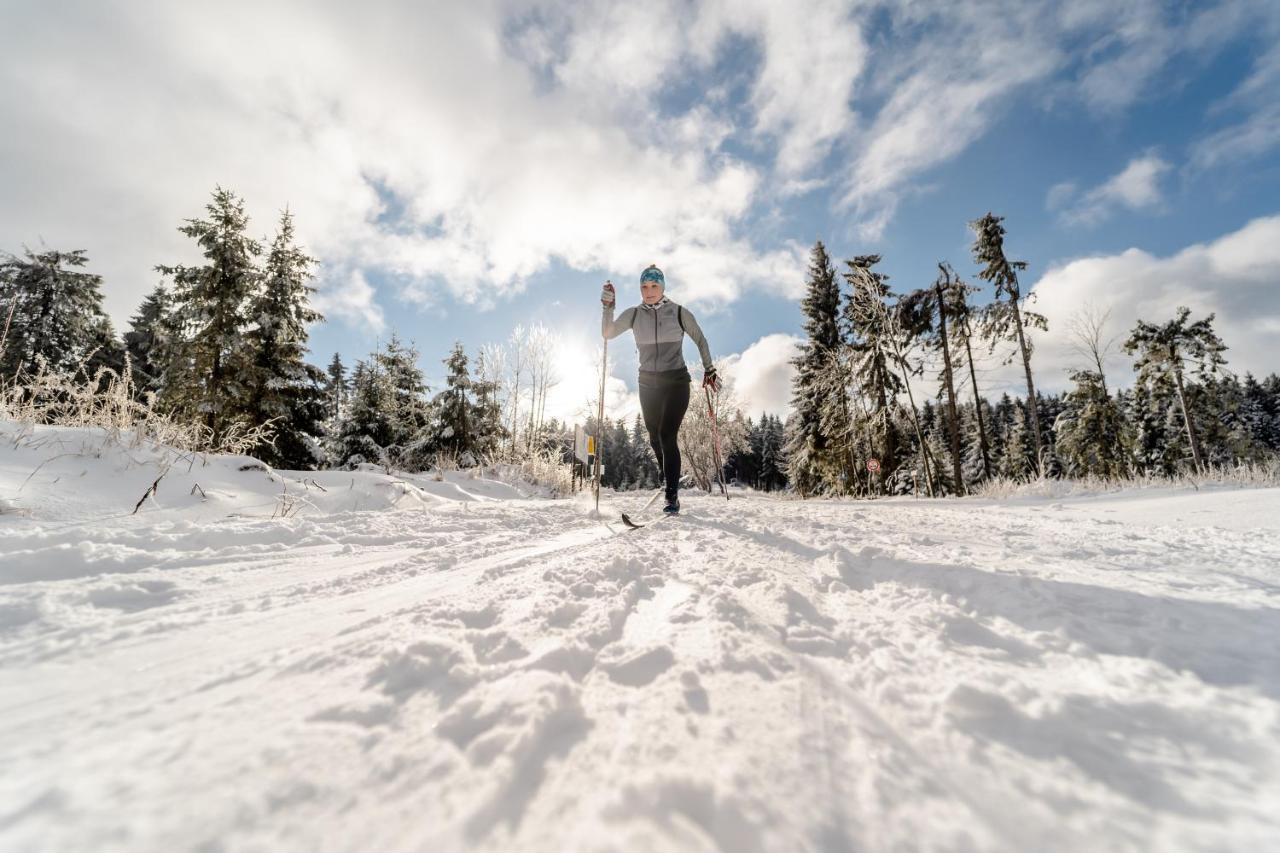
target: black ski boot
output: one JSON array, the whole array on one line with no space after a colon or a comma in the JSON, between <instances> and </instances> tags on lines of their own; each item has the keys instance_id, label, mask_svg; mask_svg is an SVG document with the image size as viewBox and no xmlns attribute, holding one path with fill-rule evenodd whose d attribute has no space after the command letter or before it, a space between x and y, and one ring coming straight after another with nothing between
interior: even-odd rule
<instances>
[{"instance_id":1,"label":"black ski boot","mask_svg":"<svg viewBox=\"0 0 1280 853\"><path fill-rule=\"evenodd\" d=\"M663 508L664 514L678 514L680 506L677 492L669 491L666 494L666 502Z\"/></svg>"}]
</instances>

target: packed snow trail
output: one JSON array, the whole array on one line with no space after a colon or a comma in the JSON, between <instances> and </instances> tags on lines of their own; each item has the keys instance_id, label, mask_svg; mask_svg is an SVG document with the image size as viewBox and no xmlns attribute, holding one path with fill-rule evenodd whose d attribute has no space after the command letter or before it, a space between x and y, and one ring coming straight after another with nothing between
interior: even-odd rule
<instances>
[{"instance_id":1,"label":"packed snow trail","mask_svg":"<svg viewBox=\"0 0 1280 853\"><path fill-rule=\"evenodd\" d=\"M989 501L810 502L683 495L684 515L638 531L591 519L578 501L502 500L277 519L121 518L84 527L0 517L0 850L881 850L1276 849L1280 827L1280 489ZM638 509L647 495L609 499L609 511Z\"/></svg>"}]
</instances>

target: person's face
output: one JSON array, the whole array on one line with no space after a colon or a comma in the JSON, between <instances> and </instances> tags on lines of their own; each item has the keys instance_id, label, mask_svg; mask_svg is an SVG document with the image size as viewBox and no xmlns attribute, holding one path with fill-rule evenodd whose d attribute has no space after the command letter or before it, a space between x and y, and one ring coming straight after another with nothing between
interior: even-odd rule
<instances>
[{"instance_id":1,"label":"person's face","mask_svg":"<svg viewBox=\"0 0 1280 853\"><path fill-rule=\"evenodd\" d=\"M644 281L641 285L642 298L644 303L651 305L658 303L662 298L664 291L663 285L655 281Z\"/></svg>"}]
</instances>

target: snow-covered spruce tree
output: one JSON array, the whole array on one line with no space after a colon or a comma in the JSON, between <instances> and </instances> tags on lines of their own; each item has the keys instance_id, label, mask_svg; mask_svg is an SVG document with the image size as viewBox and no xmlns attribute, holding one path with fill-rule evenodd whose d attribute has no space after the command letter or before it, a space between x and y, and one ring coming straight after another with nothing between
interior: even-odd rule
<instances>
[{"instance_id":1,"label":"snow-covered spruce tree","mask_svg":"<svg viewBox=\"0 0 1280 853\"><path fill-rule=\"evenodd\" d=\"M1168 415L1176 406L1171 382L1136 382L1132 389L1124 395L1123 409L1131 437L1129 452L1131 470L1144 475L1167 476L1176 472L1177 465L1166 465L1170 438L1167 432Z\"/></svg>"},{"instance_id":2,"label":"snow-covered spruce tree","mask_svg":"<svg viewBox=\"0 0 1280 853\"><path fill-rule=\"evenodd\" d=\"M1037 409L1042 418L1041 423L1044 430L1044 461L1042 467L1042 476L1049 478L1059 478L1064 476L1064 466L1056 451L1056 433L1054 427L1057 419L1067 406L1062 395L1045 395L1039 394Z\"/></svg>"},{"instance_id":3,"label":"snow-covered spruce tree","mask_svg":"<svg viewBox=\"0 0 1280 853\"><path fill-rule=\"evenodd\" d=\"M169 308L168 296L163 286L156 286L146 298L130 321L130 330L124 334L124 344L130 361L134 386L138 392L159 394L164 366L168 358L168 326L166 319Z\"/></svg>"},{"instance_id":4,"label":"snow-covered spruce tree","mask_svg":"<svg viewBox=\"0 0 1280 853\"><path fill-rule=\"evenodd\" d=\"M607 486L619 490L632 489L636 476L636 472L627 428L622 418L611 424L606 423L605 436L605 452L606 468L602 480Z\"/></svg>"},{"instance_id":5,"label":"snow-covered spruce tree","mask_svg":"<svg viewBox=\"0 0 1280 853\"><path fill-rule=\"evenodd\" d=\"M820 401L818 426L825 443L825 451L813 457L812 462L817 473L820 492L837 495L854 494L863 491L856 460L872 454L865 437L874 429L868 418L860 416L865 409L852 380L853 353L844 344L827 356L811 379L814 396Z\"/></svg>"},{"instance_id":6,"label":"snow-covered spruce tree","mask_svg":"<svg viewBox=\"0 0 1280 853\"><path fill-rule=\"evenodd\" d=\"M0 379L7 381L36 374L42 361L53 372L72 372L88 359L85 368L91 377L99 365L119 370L123 362L123 351L102 308L101 277L81 270L89 262L85 250L34 252L24 247L23 256L5 255L0 262L0 330L8 323L3 349L0 353Z\"/></svg>"},{"instance_id":7,"label":"snow-covered spruce tree","mask_svg":"<svg viewBox=\"0 0 1280 853\"><path fill-rule=\"evenodd\" d=\"M1107 394L1102 376L1094 371L1072 371L1070 378L1076 387L1066 396L1066 406L1054 421L1057 457L1062 461L1067 476L1116 478L1128 475L1127 448L1129 441L1122 412L1117 402Z\"/></svg>"},{"instance_id":8,"label":"snow-covered spruce tree","mask_svg":"<svg viewBox=\"0 0 1280 853\"><path fill-rule=\"evenodd\" d=\"M1260 461L1269 453L1265 444L1255 436L1253 425L1256 419L1245 393L1245 386L1236 376L1223 376L1215 378L1210 377L1189 392L1189 396L1206 463L1212 466L1235 465Z\"/></svg>"},{"instance_id":9,"label":"snow-covered spruce tree","mask_svg":"<svg viewBox=\"0 0 1280 853\"><path fill-rule=\"evenodd\" d=\"M499 396L500 388L500 377L496 379L484 379L485 373L479 369L472 379L472 389L474 397L473 432L473 450L478 456L489 457L498 452L505 442L507 437L502 415L502 404Z\"/></svg>"},{"instance_id":10,"label":"snow-covered spruce tree","mask_svg":"<svg viewBox=\"0 0 1280 853\"><path fill-rule=\"evenodd\" d=\"M1260 383L1261 389L1260 394L1262 398L1260 405L1267 414L1263 428L1263 441L1271 450L1280 452L1280 375L1272 373Z\"/></svg>"},{"instance_id":11,"label":"snow-covered spruce tree","mask_svg":"<svg viewBox=\"0 0 1280 853\"><path fill-rule=\"evenodd\" d=\"M329 418L336 421L341 417L350 387L346 372L346 368L342 361L339 353L335 352L326 371L327 379L325 386L325 392L326 404Z\"/></svg>"},{"instance_id":12,"label":"snow-covered spruce tree","mask_svg":"<svg viewBox=\"0 0 1280 853\"><path fill-rule=\"evenodd\" d=\"M374 356L374 361L386 384L386 414L388 426L387 454L391 465L410 471L424 471L434 463L436 452L440 449L430 428L433 413L427 397L428 390L422 370L418 366L420 354L414 345L404 345L394 333L383 350Z\"/></svg>"},{"instance_id":13,"label":"snow-covered spruce tree","mask_svg":"<svg viewBox=\"0 0 1280 853\"><path fill-rule=\"evenodd\" d=\"M998 472L1000 476L1015 480L1022 480L1032 473L1036 473L1034 447L1029 437L1028 408L1020 398L1011 402L1010 418L1007 424L1007 430L1004 434L998 464Z\"/></svg>"},{"instance_id":14,"label":"snow-covered spruce tree","mask_svg":"<svg viewBox=\"0 0 1280 853\"><path fill-rule=\"evenodd\" d=\"M435 444L442 450L453 454L464 465L474 464L473 448L475 440L474 427L474 406L470 398L471 378L468 366L468 358L460 342L455 342L454 348L444 361L447 371L444 389L436 396L433 407L437 419Z\"/></svg>"},{"instance_id":15,"label":"snow-covered spruce tree","mask_svg":"<svg viewBox=\"0 0 1280 853\"><path fill-rule=\"evenodd\" d=\"M845 393L839 382L831 382L829 374L842 343L839 329L840 292L834 268L822 241L818 240L811 251L806 283L806 293L801 303L806 338L793 362L795 369L792 385L793 419L788 437L789 477L803 497L823 490L832 469L843 466L843 461L833 464L830 457L842 455L843 448L832 448L829 434L821 427L822 410L842 405L842 400L833 400L832 395Z\"/></svg>"},{"instance_id":16,"label":"snow-covered spruce tree","mask_svg":"<svg viewBox=\"0 0 1280 853\"><path fill-rule=\"evenodd\" d=\"M1027 410L1037 473L1043 473L1044 456L1043 435L1036 405L1038 398L1035 390L1030 362L1032 343L1027 334L1026 326L1047 330L1047 321L1042 315L1026 310L1018 279L1017 272L1027 269L1026 261L1009 261L1004 252L1005 229L1001 224L1003 218L989 213L969 224L976 234L973 250L975 261L984 266L978 276L994 285L994 298L984 311L984 331L993 346L1003 340L1016 342L1024 371L1027 389Z\"/></svg>"},{"instance_id":17,"label":"snow-covered spruce tree","mask_svg":"<svg viewBox=\"0 0 1280 853\"><path fill-rule=\"evenodd\" d=\"M778 416L765 415L762 420L762 438L760 460L760 487L767 491L779 490L787 487L787 464L785 442L785 426Z\"/></svg>"},{"instance_id":18,"label":"snow-covered spruce tree","mask_svg":"<svg viewBox=\"0 0 1280 853\"><path fill-rule=\"evenodd\" d=\"M945 415L945 436L952 466L950 482L955 493L963 494L964 484L960 427L956 396L949 326L954 326L953 306L957 299L954 290L965 287L946 262L939 262L939 275L933 285L904 295L900 301L899 312L905 334L921 342L926 349L938 353L942 359L942 367L938 374ZM958 299L963 300L963 292Z\"/></svg>"},{"instance_id":19,"label":"snow-covered spruce tree","mask_svg":"<svg viewBox=\"0 0 1280 853\"><path fill-rule=\"evenodd\" d=\"M849 269L844 276L850 286L841 315L851 361L850 371L851 381L858 396L868 402L868 418L875 432L875 452L882 466L873 484L879 494L887 491L886 484L893 474L900 440L893 417L893 402L902 389L902 381L894 370L894 352L887 326L888 314L883 304L890 294L883 275L870 268L881 260L879 255L857 257L845 262Z\"/></svg>"},{"instance_id":20,"label":"snow-covered spruce tree","mask_svg":"<svg viewBox=\"0 0 1280 853\"><path fill-rule=\"evenodd\" d=\"M363 463L376 464L388 468L393 464L386 450L392 443L393 427L393 397L385 374L381 371L376 358L370 361L358 360L351 376L351 393L345 411L327 442L327 458L330 465L337 468L353 468Z\"/></svg>"},{"instance_id":21,"label":"snow-covered spruce tree","mask_svg":"<svg viewBox=\"0 0 1280 853\"><path fill-rule=\"evenodd\" d=\"M1198 472L1204 469L1205 461L1188 405L1184 375L1190 372L1202 379L1215 374L1225 361L1221 354L1227 348L1212 329L1214 314L1193 323L1189 323L1190 308L1179 307L1176 318L1160 326L1139 320L1124 345L1125 352L1139 355L1134 365L1139 382L1170 381L1176 390L1194 466Z\"/></svg>"},{"instance_id":22,"label":"snow-covered spruce tree","mask_svg":"<svg viewBox=\"0 0 1280 853\"><path fill-rule=\"evenodd\" d=\"M991 422L991 410L985 399L979 399L978 403L964 405L961 410L963 457L963 473L966 489L971 490L989 476L990 466L989 450L987 446L984 424Z\"/></svg>"},{"instance_id":23,"label":"snow-covered spruce tree","mask_svg":"<svg viewBox=\"0 0 1280 853\"><path fill-rule=\"evenodd\" d=\"M248 220L242 199L218 186L206 207L207 219L190 219L177 230L196 241L208 263L200 266L160 265L155 269L172 279L171 350L161 382L163 403L179 415L201 420L209 431L209 440L214 446L233 423L249 420L246 414L251 385L251 354L245 340L249 303L261 282L261 272L257 265L262 250L259 243L247 235Z\"/></svg>"},{"instance_id":24,"label":"snow-covered spruce tree","mask_svg":"<svg viewBox=\"0 0 1280 853\"><path fill-rule=\"evenodd\" d=\"M295 244L292 215L286 210L281 217L278 231L267 254L259 290L250 301L249 316L253 324L245 336L251 362L245 413L252 424L273 423L273 442L259 444L251 453L272 466L298 470L312 470L319 460L318 441L327 408L322 387L326 377L320 369L306 362L309 324L323 321L323 317L310 307L310 297L314 290L309 284L316 261Z\"/></svg>"},{"instance_id":25,"label":"snow-covered spruce tree","mask_svg":"<svg viewBox=\"0 0 1280 853\"><path fill-rule=\"evenodd\" d=\"M922 370L909 355L913 340L902 324L900 306L887 304L892 294L885 283L888 277L871 269L881 259L879 255L867 255L846 262L849 268L845 276L851 286L842 315L853 358L853 382L865 397L875 401L876 411L884 432L884 453L881 462L881 481L892 474L892 467L897 465L898 432L892 420L898 392L905 391L908 396L910 419L916 438L916 448L920 455L927 491L931 497L935 492L929 451L919 424L918 412L909 380L910 375L918 375Z\"/></svg>"},{"instance_id":26,"label":"snow-covered spruce tree","mask_svg":"<svg viewBox=\"0 0 1280 853\"><path fill-rule=\"evenodd\" d=\"M1253 438L1263 447L1272 452L1280 451L1280 397L1268 394L1266 384L1258 382L1251 373L1247 373L1242 388L1243 398L1241 406L1241 417ZM1267 381L1280 381L1274 374Z\"/></svg>"},{"instance_id":27,"label":"snow-covered spruce tree","mask_svg":"<svg viewBox=\"0 0 1280 853\"><path fill-rule=\"evenodd\" d=\"M746 439L744 448L733 454L726 459L726 476L729 482L736 482L742 485L756 487L756 481L758 472L760 431L759 426L752 418L746 418Z\"/></svg>"}]
</instances>

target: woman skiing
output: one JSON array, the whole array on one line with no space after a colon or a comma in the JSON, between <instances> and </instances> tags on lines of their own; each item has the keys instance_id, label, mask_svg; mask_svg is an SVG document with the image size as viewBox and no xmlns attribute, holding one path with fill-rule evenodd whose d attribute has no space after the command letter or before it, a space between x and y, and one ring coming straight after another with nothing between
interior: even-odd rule
<instances>
[{"instance_id":1,"label":"woman skiing","mask_svg":"<svg viewBox=\"0 0 1280 853\"><path fill-rule=\"evenodd\" d=\"M677 436L689 404L691 377L683 357L683 338L686 333L698 347L704 369L703 386L718 392L719 382L707 342L695 318L688 310L666 298L664 274L654 265L650 265L640 276L642 304L625 309L615 320L614 313L616 294L611 281L604 284L601 299L603 307L602 334L607 339L613 339L629 329L633 331L639 354L639 394L643 418L665 485L665 513L679 513L678 493L681 465Z\"/></svg>"}]
</instances>

